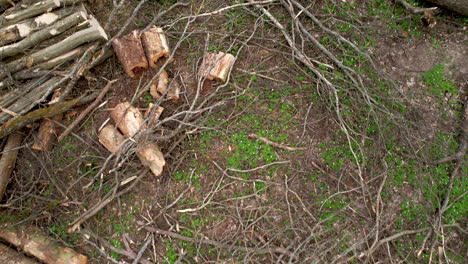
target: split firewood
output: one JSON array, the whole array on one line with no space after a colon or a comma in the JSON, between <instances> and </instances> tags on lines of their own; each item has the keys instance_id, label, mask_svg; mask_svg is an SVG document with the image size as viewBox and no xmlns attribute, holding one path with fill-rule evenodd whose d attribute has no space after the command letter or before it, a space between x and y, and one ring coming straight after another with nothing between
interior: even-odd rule
<instances>
[{"instance_id":1,"label":"split firewood","mask_svg":"<svg viewBox=\"0 0 468 264\"><path fill-rule=\"evenodd\" d=\"M137 132L143 130L146 126L141 127L144 121L143 115L141 113L137 108L131 106L129 102L124 102L119 104L115 107L111 113L111 117L125 136L130 137L134 136Z\"/></svg>"},{"instance_id":2,"label":"split firewood","mask_svg":"<svg viewBox=\"0 0 468 264\"><path fill-rule=\"evenodd\" d=\"M19 252L1 243L0 244L0 263L5 264L39 264L39 262L25 256Z\"/></svg>"},{"instance_id":3,"label":"split firewood","mask_svg":"<svg viewBox=\"0 0 468 264\"><path fill-rule=\"evenodd\" d=\"M3 154L0 160L0 201L1 201L5 192L7 184L8 184L10 176L15 166L18 149L17 149L20 145L22 141L23 137L20 133L14 133L9 136L6 144L3 150Z\"/></svg>"},{"instance_id":4,"label":"split firewood","mask_svg":"<svg viewBox=\"0 0 468 264\"><path fill-rule=\"evenodd\" d=\"M48 12L36 17L22 21L16 24L11 25L0 29L0 46L23 39L30 35L30 34L42 29L71 14L74 13L73 8L61 8L56 11L52 12ZM75 11L81 11L86 13L85 7L80 6L79 10Z\"/></svg>"},{"instance_id":5,"label":"split firewood","mask_svg":"<svg viewBox=\"0 0 468 264\"><path fill-rule=\"evenodd\" d=\"M169 81L168 73L164 70L163 70L157 79L156 81L156 78L154 78L150 87L150 94L157 100L165 95L169 99L176 101L179 99L180 90L180 86L176 80Z\"/></svg>"},{"instance_id":6,"label":"split firewood","mask_svg":"<svg viewBox=\"0 0 468 264\"><path fill-rule=\"evenodd\" d=\"M169 58L170 54L170 49L166 37L162 28L153 27L146 31L141 34L141 39L145 52L150 67L155 68L157 67L157 63L160 59L165 58Z\"/></svg>"},{"instance_id":7,"label":"split firewood","mask_svg":"<svg viewBox=\"0 0 468 264\"><path fill-rule=\"evenodd\" d=\"M218 54L212 53L208 53L205 57L205 59L200 68L198 73L199 77L222 82L226 81L233 65L235 60L234 56L230 54L222 52L218 52Z\"/></svg>"},{"instance_id":8,"label":"split firewood","mask_svg":"<svg viewBox=\"0 0 468 264\"><path fill-rule=\"evenodd\" d=\"M27 38L13 44L0 47L0 59L18 54L18 53L23 52L27 49L41 42L59 34L76 25L80 23L85 21L87 17L86 13L82 11L78 11L64 18L41 30L33 33Z\"/></svg>"},{"instance_id":9,"label":"split firewood","mask_svg":"<svg viewBox=\"0 0 468 264\"><path fill-rule=\"evenodd\" d=\"M140 160L142 164L150 169L153 174L157 177L161 175L165 165L165 161L162 153L159 148L156 144L151 143L149 144L145 144L144 147L137 151L137 156ZM117 154L121 151L121 147L122 143L125 139L123 135L112 125L108 123L101 131L99 135L99 142L105 146L111 153Z\"/></svg>"},{"instance_id":10,"label":"split firewood","mask_svg":"<svg viewBox=\"0 0 468 264\"><path fill-rule=\"evenodd\" d=\"M107 40L108 36L95 18L91 17L88 21L90 27L77 32L68 37L61 41L48 47L38 51L30 55L6 64L6 68L12 73L18 72L20 70L27 67L29 68L35 65L49 60L56 57L64 54L85 43L92 42L98 40ZM6 71L5 72L0 73L0 80L4 79L7 75Z\"/></svg>"},{"instance_id":11,"label":"split firewood","mask_svg":"<svg viewBox=\"0 0 468 264\"><path fill-rule=\"evenodd\" d=\"M147 124L148 127L153 127L159 119L164 109L163 107L159 106L155 108L155 105L152 103L150 103L144 115L145 118L149 118L149 120Z\"/></svg>"},{"instance_id":12,"label":"split firewood","mask_svg":"<svg viewBox=\"0 0 468 264\"><path fill-rule=\"evenodd\" d=\"M0 226L0 238L12 245L19 248L29 255L33 256L42 262L49 264L83 264L87 263L87 257L78 253L72 249L61 245L54 240L40 232L37 228L21 226L13 227L12 223L8 223Z\"/></svg>"},{"instance_id":13,"label":"split firewood","mask_svg":"<svg viewBox=\"0 0 468 264\"><path fill-rule=\"evenodd\" d=\"M45 119L42 123L39 129L37 136L34 143L31 148L35 150L42 151L47 151L50 149L52 141L54 137L57 133L57 127L56 122L61 122L63 115L59 114L54 116L49 119ZM61 91L57 90L52 97L52 101L56 100L61 96Z\"/></svg>"},{"instance_id":14,"label":"split firewood","mask_svg":"<svg viewBox=\"0 0 468 264\"><path fill-rule=\"evenodd\" d=\"M123 37L114 39L112 43L113 48L126 73L133 78L142 71L147 69L148 65L142 45L140 37L138 31L134 31L129 34Z\"/></svg>"}]
</instances>

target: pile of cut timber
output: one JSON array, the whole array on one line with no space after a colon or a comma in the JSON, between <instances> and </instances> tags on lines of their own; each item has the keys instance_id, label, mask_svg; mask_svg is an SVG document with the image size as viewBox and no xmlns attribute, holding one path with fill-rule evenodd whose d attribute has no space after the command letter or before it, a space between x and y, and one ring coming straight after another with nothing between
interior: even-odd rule
<instances>
[{"instance_id":1,"label":"pile of cut timber","mask_svg":"<svg viewBox=\"0 0 468 264\"><path fill-rule=\"evenodd\" d=\"M24 115L49 99L50 95L55 94L55 102L59 101L60 90L67 86L70 80L78 78L87 65L80 65L79 59L85 56L87 51L97 47L109 37L96 19L87 12L80 0L57 0L27 1L30 5L18 1L0 0L0 52L0 61L2 69L0 73L0 130L19 119ZM2 131L0 138L7 135ZM15 7L10 5L16 1ZM5 7L11 7L4 11Z\"/></svg>"}]
</instances>

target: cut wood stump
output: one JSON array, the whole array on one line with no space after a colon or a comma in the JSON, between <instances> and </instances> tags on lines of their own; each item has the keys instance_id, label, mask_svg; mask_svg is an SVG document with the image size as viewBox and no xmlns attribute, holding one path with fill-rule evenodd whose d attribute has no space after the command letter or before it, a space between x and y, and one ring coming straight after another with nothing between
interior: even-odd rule
<instances>
[{"instance_id":1,"label":"cut wood stump","mask_svg":"<svg viewBox=\"0 0 468 264\"><path fill-rule=\"evenodd\" d=\"M14 227L11 223L0 225L0 238L12 245L19 248L29 255L33 256L42 262L49 264L83 264L87 263L87 257L78 253L72 249L61 245L39 231L37 228L33 227L18 226Z\"/></svg>"},{"instance_id":2,"label":"cut wood stump","mask_svg":"<svg viewBox=\"0 0 468 264\"><path fill-rule=\"evenodd\" d=\"M144 129L146 127L139 127L143 124L144 120L143 116L139 110L131 105L129 102L124 102L119 104L115 107L111 113L111 117L125 136L130 137L134 136L137 132Z\"/></svg>"},{"instance_id":3,"label":"cut wood stump","mask_svg":"<svg viewBox=\"0 0 468 264\"><path fill-rule=\"evenodd\" d=\"M167 71L163 70L162 71L156 81L156 78L154 78L150 87L150 94L157 100L166 94L169 83L169 79Z\"/></svg>"},{"instance_id":4,"label":"cut wood stump","mask_svg":"<svg viewBox=\"0 0 468 264\"><path fill-rule=\"evenodd\" d=\"M123 135L116 129L114 125L110 124L107 124L106 126L102 128L99 134L99 142L108 150L112 153L114 154L118 154L120 152L122 143L125 139Z\"/></svg>"},{"instance_id":5,"label":"cut wood stump","mask_svg":"<svg viewBox=\"0 0 468 264\"><path fill-rule=\"evenodd\" d=\"M222 82L226 82L227 79L235 60L234 56L228 53L218 52L217 54L213 53L208 53L205 58L200 68L198 73L199 77Z\"/></svg>"},{"instance_id":6,"label":"cut wood stump","mask_svg":"<svg viewBox=\"0 0 468 264\"><path fill-rule=\"evenodd\" d=\"M150 68L151 67L156 69L158 61L164 58L169 58L170 54L170 49L166 37L162 28L153 27L146 31L141 34L141 39Z\"/></svg>"},{"instance_id":7,"label":"cut wood stump","mask_svg":"<svg viewBox=\"0 0 468 264\"><path fill-rule=\"evenodd\" d=\"M32 259L27 257L15 250L1 243L0 244L0 263L5 264L40 264L40 263Z\"/></svg>"},{"instance_id":8,"label":"cut wood stump","mask_svg":"<svg viewBox=\"0 0 468 264\"><path fill-rule=\"evenodd\" d=\"M112 43L113 48L126 73L133 78L140 73L148 68L148 62L147 62L143 48L139 34L136 30L123 37L114 39Z\"/></svg>"}]
</instances>

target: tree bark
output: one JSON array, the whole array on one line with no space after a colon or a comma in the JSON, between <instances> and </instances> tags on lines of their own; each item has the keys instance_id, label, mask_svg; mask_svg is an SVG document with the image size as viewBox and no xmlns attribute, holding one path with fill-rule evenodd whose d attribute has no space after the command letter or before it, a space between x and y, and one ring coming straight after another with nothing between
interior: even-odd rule
<instances>
[{"instance_id":1,"label":"tree bark","mask_svg":"<svg viewBox=\"0 0 468 264\"><path fill-rule=\"evenodd\" d=\"M54 116L50 119L46 119L42 122L38 132L34 143L31 148L35 150L42 151L47 151L50 149L52 141L56 133L57 126L56 122L61 122L63 115L59 114ZM60 97L61 93L58 89L52 97L52 101L56 100Z\"/></svg>"},{"instance_id":2,"label":"tree bark","mask_svg":"<svg viewBox=\"0 0 468 264\"><path fill-rule=\"evenodd\" d=\"M138 31L135 30L129 34L123 37L114 39L112 43L113 48L126 73L133 78L137 75L142 71L147 69L148 65Z\"/></svg>"},{"instance_id":3,"label":"tree bark","mask_svg":"<svg viewBox=\"0 0 468 264\"><path fill-rule=\"evenodd\" d=\"M15 250L1 243L0 244L0 263L5 264L39 264L39 262L27 257Z\"/></svg>"},{"instance_id":4,"label":"tree bark","mask_svg":"<svg viewBox=\"0 0 468 264\"><path fill-rule=\"evenodd\" d=\"M136 107L131 106L129 102L124 102L119 104L115 107L111 113L111 117L125 136L130 137L134 136L137 133L145 128L145 126L139 127L144 123L144 119L140 111Z\"/></svg>"},{"instance_id":5,"label":"tree bark","mask_svg":"<svg viewBox=\"0 0 468 264\"><path fill-rule=\"evenodd\" d=\"M22 141L23 137L20 133L14 133L9 136L6 144L3 150L3 154L0 160L0 202L2 199L9 181L10 176L15 166L18 150L15 148L19 147Z\"/></svg>"},{"instance_id":6,"label":"tree bark","mask_svg":"<svg viewBox=\"0 0 468 264\"><path fill-rule=\"evenodd\" d=\"M0 238L21 249L28 254L47 264L83 264L87 263L87 257L76 252L72 249L61 245L39 231L38 228L21 226L14 227L10 224L4 225L0 227Z\"/></svg>"},{"instance_id":7,"label":"tree bark","mask_svg":"<svg viewBox=\"0 0 468 264\"><path fill-rule=\"evenodd\" d=\"M165 58L169 58L170 54L169 46L166 37L162 28L154 27L145 32L141 34L141 39L145 52L147 59L149 63L150 67L155 68L157 67L157 63L160 59Z\"/></svg>"},{"instance_id":8,"label":"tree bark","mask_svg":"<svg viewBox=\"0 0 468 264\"><path fill-rule=\"evenodd\" d=\"M199 77L205 78L210 80L214 80L222 82L226 81L229 74L234 63L235 57L230 54L222 52L218 52L218 54L213 53L209 53L205 56L205 60L202 64L198 73Z\"/></svg>"},{"instance_id":9,"label":"tree bark","mask_svg":"<svg viewBox=\"0 0 468 264\"><path fill-rule=\"evenodd\" d=\"M85 21L87 17L86 13L82 11L77 12L72 14L39 31L33 33L26 38L20 41L10 45L0 47L0 59L18 54L18 53L23 52L27 49L41 42L59 34L76 25L80 23Z\"/></svg>"},{"instance_id":10,"label":"tree bark","mask_svg":"<svg viewBox=\"0 0 468 264\"><path fill-rule=\"evenodd\" d=\"M60 0L48 0L44 1L40 1L24 9L20 9L16 8L15 10L8 11L4 13L0 19L0 26L6 26L14 24L25 19L33 17L54 9L60 6Z\"/></svg>"},{"instance_id":11,"label":"tree bark","mask_svg":"<svg viewBox=\"0 0 468 264\"><path fill-rule=\"evenodd\" d=\"M438 5L446 8L453 11L465 16L468 16L468 0L427 0Z\"/></svg>"}]
</instances>

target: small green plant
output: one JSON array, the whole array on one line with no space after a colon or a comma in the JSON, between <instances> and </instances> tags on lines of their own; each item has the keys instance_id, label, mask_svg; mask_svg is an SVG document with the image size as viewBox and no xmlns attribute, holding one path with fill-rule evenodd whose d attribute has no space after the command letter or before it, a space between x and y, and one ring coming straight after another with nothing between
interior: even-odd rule
<instances>
[{"instance_id":1,"label":"small green plant","mask_svg":"<svg viewBox=\"0 0 468 264\"><path fill-rule=\"evenodd\" d=\"M446 73L445 69L446 65L441 63L436 65L430 70L422 75L424 81L428 87L430 92L438 97L443 98L446 93L455 94L457 93L457 89L454 83Z\"/></svg>"}]
</instances>

